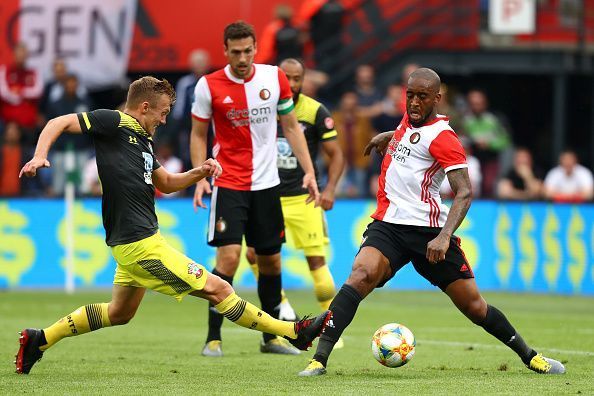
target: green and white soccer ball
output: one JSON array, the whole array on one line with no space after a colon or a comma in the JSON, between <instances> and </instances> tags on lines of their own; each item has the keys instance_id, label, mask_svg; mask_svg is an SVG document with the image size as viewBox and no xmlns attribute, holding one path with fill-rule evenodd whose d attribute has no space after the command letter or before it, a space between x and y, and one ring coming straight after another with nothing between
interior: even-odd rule
<instances>
[{"instance_id":1,"label":"green and white soccer ball","mask_svg":"<svg viewBox=\"0 0 594 396\"><path fill-rule=\"evenodd\" d=\"M393 368L402 366L411 360L415 353L415 348L416 342L413 333L406 327L397 323L389 323L379 328L373 335L371 345L373 355L379 363L387 367Z\"/></svg>"}]
</instances>

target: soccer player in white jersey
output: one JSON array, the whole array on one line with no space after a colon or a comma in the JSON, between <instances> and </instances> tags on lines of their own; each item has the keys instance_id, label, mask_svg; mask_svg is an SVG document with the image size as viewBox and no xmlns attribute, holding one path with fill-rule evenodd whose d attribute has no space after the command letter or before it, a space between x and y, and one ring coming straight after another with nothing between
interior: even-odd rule
<instances>
[{"instance_id":1,"label":"soccer player in white jersey","mask_svg":"<svg viewBox=\"0 0 594 396\"><path fill-rule=\"evenodd\" d=\"M224 173L213 182L208 233L208 244L217 247L216 264L213 273L231 283L240 261L241 245L244 235L248 245L255 248L259 270L258 291L263 310L278 319L278 307L281 302L281 245L285 241L283 217L280 200L276 137L278 116L287 140L304 171L302 187L308 190L309 196L306 201L320 203L314 169L306 142L293 110L292 93L286 75L276 66L252 63L256 52L256 40L253 26L239 20L227 26L224 32L224 48L229 64L224 68L202 77L197 83L192 111L191 162L200 165L206 157L206 139L208 124L212 122L214 131L213 156L222 166ZM207 356L222 356L221 328L223 317L211 306L209 310L209 329L202 355ZM283 340L271 334L264 334L261 352L287 354L299 354L298 350ZM203 195L212 191L207 181L197 184L194 199L194 207L206 208L202 201Z\"/></svg>"},{"instance_id":2,"label":"soccer player in white jersey","mask_svg":"<svg viewBox=\"0 0 594 396\"><path fill-rule=\"evenodd\" d=\"M361 301L377 287L381 287L410 261L417 272L448 295L457 308L468 318L516 352L528 368L539 373L553 374L566 372L564 366L558 361L544 357L528 346L502 313L496 308L487 304L479 292L471 269L460 246L460 239L453 234L464 218L470 206L472 196L464 149L448 122L447 117L436 114L436 107L440 99L440 78L432 69L422 68L410 74L406 94L406 115L396 130L375 138L366 149L367 154L374 146L381 153L387 148L382 164L377 197L378 206L364 234L360 249L355 259L350 276L330 305L332 317L321 337L315 355L300 376L325 375L328 358L335 343L352 320ZM450 209L441 203L439 192L440 185L446 176L455 195Z\"/></svg>"}]
</instances>

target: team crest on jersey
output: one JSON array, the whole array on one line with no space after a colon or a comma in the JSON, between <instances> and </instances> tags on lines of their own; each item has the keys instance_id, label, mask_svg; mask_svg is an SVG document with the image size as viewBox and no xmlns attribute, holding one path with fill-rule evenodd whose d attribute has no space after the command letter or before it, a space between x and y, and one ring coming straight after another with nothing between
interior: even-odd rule
<instances>
[{"instance_id":1,"label":"team crest on jersey","mask_svg":"<svg viewBox=\"0 0 594 396\"><path fill-rule=\"evenodd\" d=\"M420 133L418 132L414 132L410 137L409 139L412 144L417 144L420 140Z\"/></svg>"},{"instance_id":2,"label":"team crest on jersey","mask_svg":"<svg viewBox=\"0 0 594 396\"><path fill-rule=\"evenodd\" d=\"M215 225L215 228L218 233L224 233L227 229L227 224L225 220L222 217L218 219Z\"/></svg>"},{"instance_id":3,"label":"team crest on jersey","mask_svg":"<svg viewBox=\"0 0 594 396\"><path fill-rule=\"evenodd\" d=\"M262 100L266 100L270 98L271 94L269 90L265 88L264 88L260 90L259 95Z\"/></svg>"},{"instance_id":4,"label":"team crest on jersey","mask_svg":"<svg viewBox=\"0 0 594 396\"><path fill-rule=\"evenodd\" d=\"M330 117L326 117L324 120L324 124L328 130L333 130L334 128L334 120Z\"/></svg>"},{"instance_id":5,"label":"team crest on jersey","mask_svg":"<svg viewBox=\"0 0 594 396\"><path fill-rule=\"evenodd\" d=\"M194 263L195 262L190 262L187 267L188 269L188 273L189 275L193 275L198 279L203 275L203 271L198 264Z\"/></svg>"}]
</instances>

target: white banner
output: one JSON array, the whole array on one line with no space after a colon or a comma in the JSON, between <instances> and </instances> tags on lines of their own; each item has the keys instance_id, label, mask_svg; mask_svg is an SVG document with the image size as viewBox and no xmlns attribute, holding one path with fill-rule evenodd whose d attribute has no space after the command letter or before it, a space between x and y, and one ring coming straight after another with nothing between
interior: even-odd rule
<instances>
[{"instance_id":1,"label":"white banner","mask_svg":"<svg viewBox=\"0 0 594 396\"><path fill-rule=\"evenodd\" d=\"M535 29L536 0L489 0L489 29L491 33L498 34L529 34L534 33Z\"/></svg>"},{"instance_id":2,"label":"white banner","mask_svg":"<svg viewBox=\"0 0 594 396\"><path fill-rule=\"evenodd\" d=\"M76 73L84 84L91 89L104 87L120 83L124 79L127 69L135 21L137 0L20 0L20 39L27 44L30 54L29 65L37 68L46 76L51 76L51 65L56 58L64 58L69 71Z\"/></svg>"}]
</instances>

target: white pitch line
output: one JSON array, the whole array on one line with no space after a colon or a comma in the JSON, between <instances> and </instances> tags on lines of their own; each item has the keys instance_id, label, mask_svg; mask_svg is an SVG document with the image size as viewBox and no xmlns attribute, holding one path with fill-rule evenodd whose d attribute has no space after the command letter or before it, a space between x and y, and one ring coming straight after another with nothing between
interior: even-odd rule
<instances>
[{"instance_id":1,"label":"white pitch line","mask_svg":"<svg viewBox=\"0 0 594 396\"><path fill-rule=\"evenodd\" d=\"M461 347L468 347L470 346L475 347L495 349L509 349L502 345L497 345L477 343L465 342L448 341L444 341L421 339L422 340L417 340L420 345L424 344L441 345ZM556 353L565 354L577 355L590 356L594 356L594 352L590 351L581 351L560 349L543 347L536 347L537 350L544 350Z\"/></svg>"}]
</instances>

